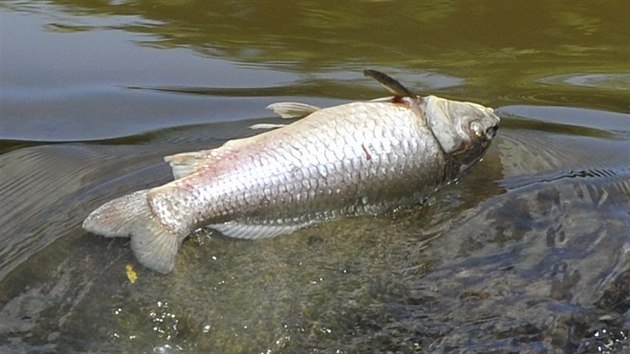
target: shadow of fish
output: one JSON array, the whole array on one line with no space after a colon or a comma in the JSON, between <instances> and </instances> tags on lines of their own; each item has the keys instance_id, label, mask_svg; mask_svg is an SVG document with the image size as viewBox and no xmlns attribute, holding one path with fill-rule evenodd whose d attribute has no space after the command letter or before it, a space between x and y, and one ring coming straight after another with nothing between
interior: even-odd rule
<instances>
[{"instance_id":1,"label":"shadow of fish","mask_svg":"<svg viewBox=\"0 0 630 354\"><path fill-rule=\"evenodd\" d=\"M366 69L365 74L378 80L394 96L365 102L355 102L322 109L300 103L277 103L269 107L283 117L305 117L297 122L251 137L229 141L219 148L164 157L171 166L175 180L162 186L136 192L108 202L89 215L83 223L84 230L109 237L131 237L131 248L141 264L162 273L173 270L176 253L182 241L193 231L202 226L208 226L230 237L249 239L266 238L288 233L325 220L341 217L379 213L395 207L417 203L441 186L456 180L480 160L497 131L499 120L492 109L474 103L453 101L432 96L422 97L415 95L395 80L379 72Z\"/></svg>"}]
</instances>

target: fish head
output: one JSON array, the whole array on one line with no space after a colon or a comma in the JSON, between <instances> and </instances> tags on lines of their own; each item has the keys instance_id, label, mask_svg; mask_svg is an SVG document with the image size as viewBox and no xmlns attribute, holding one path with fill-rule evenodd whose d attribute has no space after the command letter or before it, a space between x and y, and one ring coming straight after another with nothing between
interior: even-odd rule
<instances>
[{"instance_id":1,"label":"fish head","mask_svg":"<svg viewBox=\"0 0 630 354\"><path fill-rule=\"evenodd\" d=\"M481 159L496 134L501 119L494 114L494 109L474 103L449 100L433 96L423 97L424 110L428 126L439 143L444 153L459 163L459 169L460 175Z\"/></svg>"}]
</instances>

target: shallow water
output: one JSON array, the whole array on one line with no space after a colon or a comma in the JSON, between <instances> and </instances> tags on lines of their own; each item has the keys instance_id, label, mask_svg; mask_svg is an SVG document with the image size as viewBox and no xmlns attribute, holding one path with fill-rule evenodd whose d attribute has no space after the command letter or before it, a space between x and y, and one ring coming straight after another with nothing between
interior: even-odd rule
<instances>
[{"instance_id":1,"label":"shallow water","mask_svg":"<svg viewBox=\"0 0 630 354\"><path fill-rule=\"evenodd\" d=\"M310 352L601 353L630 351L630 30L627 25L630 6L620 0L603 6L556 2L423 2L417 5L394 2L357 2L333 6L315 1L297 1L278 6L239 2L48 1L40 2L0 1L0 153L0 352ZM250 124L276 121L263 107L275 101L297 100L322 106L383 96L382 88L359 74L367 66L388 72L417 92L492 105L503 119L499 135L484 160L459 182L442 189L423 205L381 216L338 220L276 239L253 242L232 240L204 232L187 239L180 251L174 273L163 277L137 265L125 239L110 240L84 233L78 225L89 212L108 199L169 180L170 172L160 159L167 154L217 146L229 139L253 134Z\"/></svg>"}]
</instances>

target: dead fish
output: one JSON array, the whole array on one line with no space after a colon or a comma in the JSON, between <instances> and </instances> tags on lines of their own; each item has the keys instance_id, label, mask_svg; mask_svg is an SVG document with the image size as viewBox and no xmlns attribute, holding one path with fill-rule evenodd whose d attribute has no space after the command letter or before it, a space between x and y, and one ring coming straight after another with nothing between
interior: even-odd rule
<instances>
[{"instance_id":1,"label":"dead fish","mask_svg":"<svg viewBox=\"0 0 630 354\"><path fill-rule=\"evenodd\" d=\"M480 160L496 133L500 120L491 109L475 103L454 101L433 96L419 97L384 73L366 70L364 74L373 77L383 84L394 96L370 101L354 102L326 108L297 103L277 103L269 107L284 117L306 117L291 124L247 138L232 140L215 149L165 156L172 169L175 180L164 185L130 194L108 202L91 213L83 223L84 230L107 237L131 237L131 247L139 262L146 267L164 273L172 272L178 247L191 232L205 225L227 236L244 239L261 239L289 233L324 220L347 216L378 214L393 208L420 202L440 187L457 179Z\"/></svg>"}]
</instances>

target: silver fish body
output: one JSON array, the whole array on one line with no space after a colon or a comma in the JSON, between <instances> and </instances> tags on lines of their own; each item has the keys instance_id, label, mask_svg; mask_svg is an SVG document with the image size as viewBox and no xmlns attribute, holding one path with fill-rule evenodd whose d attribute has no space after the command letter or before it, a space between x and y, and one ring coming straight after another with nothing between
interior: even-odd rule
<instances>
[{"instance_id":1,"label":"silver fish body","mask_svg":"<svg viewBox=\"0 0 630 354\"><path fill-rule=\"evenodd\" d=\"M251 137L229 141L219 148L169 156L164 159L171 164L175 180L162 186L138 192L110 201L89 215L83 225L87 231L111 237L131 237L131 246L141 264L163 273L171 272L179 244L196 228L206 225L232 237L254 239L290 233L300 228L331 218L378 213L397 206L418 202L441 186L458 178L482 157L498 127L499 119L491 109L472 103L453 101L429 96L425 97L396 97L385 100L351 103L307 112L306 117L292 124Z\"/></svg>"},{"instance_id":2,"label":"silver fish body","mask_svg":"<svg viewBox=\"0 0 630 354\"><path fill-rule=\"evenodd\" d=\"M376 102L372 103L352 103L318 111L306 118L286 127L249 138L231 141L218 149L208 151L203 159L208 164L195 173L148 192L149 204L164 223L177 232L186 232L196 226L212 224L218 229L225 222L256 226L269 226L269 233L277 226L284 228L342 215L378 212L389 204L424 195L442 181L452 178L453 171L447 171L445 157L426 125L406 106ZM246 238L261 237L254 233L234 235ZM178 157L166 158L172 163L177 163Z\"/></svg>"}]
</instances>

